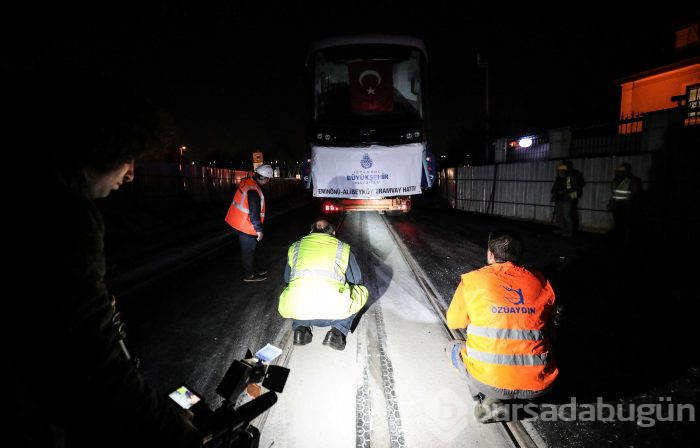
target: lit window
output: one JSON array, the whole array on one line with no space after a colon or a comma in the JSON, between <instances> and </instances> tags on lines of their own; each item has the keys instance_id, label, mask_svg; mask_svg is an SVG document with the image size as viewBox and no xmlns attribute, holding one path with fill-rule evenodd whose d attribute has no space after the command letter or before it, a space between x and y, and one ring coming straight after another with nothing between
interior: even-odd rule
<instances>
[{"instance_id":1,"label":"lit window","mask_svg":"<svg viewBox=\"0 0 700 448\"><path fill-rule=\"evenodd\" d=\"M700 24L693 24L692 26L686 27L675 32L676 36L675 49L683 48L692 44L697 44L700 40Z\"/></svg>"},{"instance_id":2,"label":"lit window","mask_svg":"<svg viewBox=\"0 0 700 448\"><path fill-rule=\"evenodd\" d=\"M696 125L700 124L700 83L692 86L688 87L687 106L688 111L687 114L686 125Z\"/></svg>"}]
</instances>

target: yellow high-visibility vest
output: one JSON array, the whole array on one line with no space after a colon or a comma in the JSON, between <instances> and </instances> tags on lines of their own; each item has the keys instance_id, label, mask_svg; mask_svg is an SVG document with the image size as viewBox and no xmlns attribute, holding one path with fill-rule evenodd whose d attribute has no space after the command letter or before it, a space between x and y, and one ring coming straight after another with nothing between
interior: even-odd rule
<instances>
[{"instance_id":1,"label":"yellow high-visibility vest","mask_svg":"<svg viewBox=\"0 0 700 448\"><path fill-rule=\"evenodd\" d=\"M349 245L328 234L314 233L304 237L289 247L288 254L288 263L290 267L290 282L280 295L278 309L281 316L300 320L329 319L343 319L359 311L365 304L369 295L366 287L359 285L352 285L347 282L345 276L349 264L350 250Z\"/></svg>"}]
</instances>

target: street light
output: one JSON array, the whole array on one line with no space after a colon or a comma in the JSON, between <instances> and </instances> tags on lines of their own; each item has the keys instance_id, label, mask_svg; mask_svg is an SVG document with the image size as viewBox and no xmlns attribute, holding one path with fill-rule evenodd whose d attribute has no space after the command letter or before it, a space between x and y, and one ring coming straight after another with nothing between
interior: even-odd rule
<instances>
[{"instance_id":1,"label":"street light","mask_svg":"<svg viewBox=\"0 0 700 448\"><path fill-rule=\"evenodd\" d=\"M519 146L523 148L527 148L533 145L533 139L530 137L522 137L518 142Z\"/></svg>"},{"instance_id":2,"label":"street light","mask_svg":"<svg viewBox=\"0 0 700 448\"><path fill-rule=\"evenodd\" d=\"M187 149L187 147L183 145L184 146L180 146L179 150L181 158L183 155L183 154Z\"/></svg>"}]
</instances>

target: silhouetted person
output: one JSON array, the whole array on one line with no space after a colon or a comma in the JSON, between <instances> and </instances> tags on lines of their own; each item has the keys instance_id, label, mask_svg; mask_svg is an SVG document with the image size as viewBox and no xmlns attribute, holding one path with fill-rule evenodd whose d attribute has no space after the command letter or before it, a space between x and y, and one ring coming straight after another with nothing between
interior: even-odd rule
<instances>
[{"instance_id":1,"label":"silhouetted person","mask_svg":"<svg viewBox=\"0 0 700 448\"><path fill-rule=\"evenodd\" d=\"M639 227L640 213L640 198L642 191L642 184L640 179L632 174L631 165L628 163L622 163L616 167L613 181L611 183L611 197L607 207L612 213L614 222L612 232L613 237L619 241L625 243L629 243L635 239Z\"/></svg>"},{"instance_id":2,"label":"silhouetted person","mask_svg":"<svg viewBox=\"0 0 700 448\"><path fill-rule=\"evenodd\" d=\"M555 231L565 237L572 237L578 226L578 215L577 206L579 198L582 196L584 183L583 177L581 173L574 169L571 161L565 160L557 168L557 174L551 189L551 201L555 203L554 215L556 224L559 228Z\"/></svg>"},{"instance_id":3,"label":"silhouetted person","mask_svg":"<svg viewBox=\"0 0 700 448\"><path fill-rule=\"evenodd\" d=\"M104 225L102 216L92 200L105 197L133 179L136 159L161 145L158 140L159 121L154 109L143 99L120 86L71 75L64 78L52 74L26 86L26 117L36 132L25 142L28 148L36 144L35 159L26 163L32 176L27 178L38 190L30 199L30 211L22 217L27 229L31 229L30 260L26 269L31 279L9 304L11 318L20 324L12 340L6 339L5 372L10 378L4 389L11 399L4 405L9 411L10 438L19 440L7 446L56 447L138 447L145 446L198 447L203 441L187 415L147 383L129 357L120 334L111 295L105 285Z\"/></svg>"}]
</instances>

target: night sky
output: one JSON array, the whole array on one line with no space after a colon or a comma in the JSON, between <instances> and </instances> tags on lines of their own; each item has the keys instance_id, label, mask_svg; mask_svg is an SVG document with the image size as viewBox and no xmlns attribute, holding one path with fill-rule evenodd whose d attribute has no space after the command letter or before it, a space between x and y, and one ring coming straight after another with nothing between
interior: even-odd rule
<instances>
[{"instance_id":1,"label":"night sky","mask_svg":"<svg viewBox=\"0 0 700 448\"><path fill-rule=\"evenodd\" d=\"M193 161L220 155L238 160L249 160L251 151L264 150L267 161L276 159L298 160L304 152L305 108L302 78L307 45L316 38L340 34L361 33L409 34L423 38L428 48L432 152L450 155L450 160L463 163L467 154L483 147L485 70L477 68L476 53L488 64L492 137L511 136L562 126L606 123L615 120L619 106L619 88L614 80L674 61L674 29L699 13L693 2L659 2L626 10L595 2L561 2L549 8L532 9L530 1L511 6L476 7L465 2L432 1L414 7L408 2L299 2L302 6L287 3L230 1L226 2L149 2L149 6L126 6L120 2L82 7L62 5L51 8L32 7L31 13L20 14L11 60L24 70L46 65L108 74L140 89L169 114L177 133L177 143L188 146Z\"/></svg>"}]
</instances>

